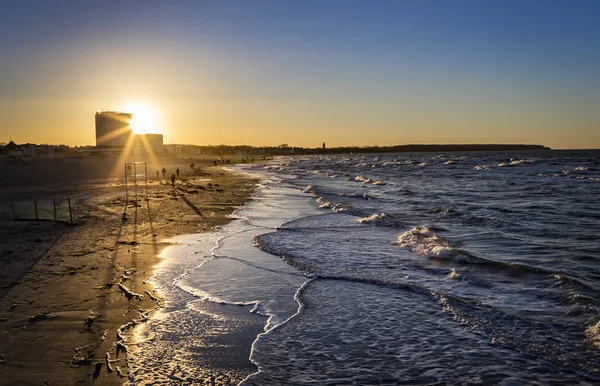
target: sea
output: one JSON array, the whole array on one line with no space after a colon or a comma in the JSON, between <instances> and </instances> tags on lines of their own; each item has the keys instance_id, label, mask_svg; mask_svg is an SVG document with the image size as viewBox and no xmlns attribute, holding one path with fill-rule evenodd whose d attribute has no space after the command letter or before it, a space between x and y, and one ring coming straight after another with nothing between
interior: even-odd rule
<instances>
[{"instance_id":1,"label":"sea","mask_svg":"<svg viewBox=\"0 0 600 386\"><path fill-rule=\"evenodd\" d=\"M179 237L177 246L168 248L153 280L165 303L165 308L150 319L140 334L143 343L130 358L131 382L159 379L193 383L202 364L196 352L215 348L210 336L240 327L240 319L221 315L208 322L198 314L210 312L198 302L237 305L246 313L262 316L263 331L252 339L250 358L256 369L240 380L242 385L430 385L460 384L539 385L600 384L600 151L523 151L511 152L419 153L322 155L281 157L266 163L234 166L235 172L260 178L260 182L250 202L234 212L232 222L209 233Z\"/></svg>"}]
</instances>

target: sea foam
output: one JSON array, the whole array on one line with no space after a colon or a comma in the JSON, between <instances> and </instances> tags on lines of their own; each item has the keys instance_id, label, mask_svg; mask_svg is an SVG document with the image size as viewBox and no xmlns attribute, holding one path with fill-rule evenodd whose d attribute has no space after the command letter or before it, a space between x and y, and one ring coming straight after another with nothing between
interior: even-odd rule
<instances>
[{"instance_id":1,"label":"sea foam","mask_svg":"<svg viewBox=\"0 0 600 386\"><path fill-rule=\"evenodd\" d=\"M398 236L395 244L420 256L428 257L447 258L451 257L453 249L447 240L436 235L430 228L424 227L415 227Z\"/></svg>"},{"instance_id":2,"label":"sea foam","mask_svg":"<svg viewBox=\"0 0 600 386\"><path fill-rule=\"evenodd\" d=\"M367 217L361 218L357 220L360 223L376 223L382 221L386 216L386 214L384 213L376 213L372 215Z\"/></svg>"}]
</instances>

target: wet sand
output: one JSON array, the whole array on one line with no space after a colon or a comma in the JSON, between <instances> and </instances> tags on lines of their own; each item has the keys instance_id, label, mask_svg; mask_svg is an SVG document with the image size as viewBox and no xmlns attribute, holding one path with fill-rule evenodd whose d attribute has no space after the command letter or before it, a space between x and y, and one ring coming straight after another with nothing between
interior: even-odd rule
<instances>
[{"instance_id":1,"label":"wet sand","mask_svg":"<svg viewBox=\"0 0 600 386\"><path fill-rule=\"evenodd\" d=\"M0 202L10 197L41 198L58 195L72 198L75 225L51 222L26 222L0 218L0 373L4 384L61 385L83 384L120 385L127 382L126 352L130 334L161 306L161 300L148 281L159 258L160 252L167 244L161 240L177 235L205 232L229 221L228 215L237 207L247 201L255 185L254 181L196 161L196 170L189 169L189 160L162 159L153 169L164 164L170 174L179 166L182 173L174 190L167 181L150 178L149 200L125 201L122 172L114 158L85 160L56 160L49 165L37 164L1 166L0 171L10 177L0 191ZM234 384L255 370L248 359L251 341L262 328L261 321L238 310L220 310L247 319L238 333L222 339L231 339L233 349L215 356L205 352L207 366L198 382ZM39 183L31 184L36 175L40 175ZM60 174L70 166L72 173Z\"/></svg>"}]
</instances>

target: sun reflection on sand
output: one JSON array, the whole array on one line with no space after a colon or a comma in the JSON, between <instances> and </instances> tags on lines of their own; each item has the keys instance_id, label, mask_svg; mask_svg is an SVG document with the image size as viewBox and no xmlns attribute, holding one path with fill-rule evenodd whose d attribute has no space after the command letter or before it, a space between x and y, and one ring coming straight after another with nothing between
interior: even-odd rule
<instances>
[{"instance_id":1,"label":"sun reflection on sand","mask_svg":"<svg viewBox=\"0 0 600 386\"><path fill-rule=\"evenodd\" d=\"M150 169L151 165L159 165L160 161L157 156L157 155L148 142L147 138L143 135L131 135L128 139L123 149L119 154L116 162L113 167L112 174L117 174L123 169L126 162L147 162ZM148 178L153 178L149 168L148 172L149 173Z\"/></svg>"}]
</instances>

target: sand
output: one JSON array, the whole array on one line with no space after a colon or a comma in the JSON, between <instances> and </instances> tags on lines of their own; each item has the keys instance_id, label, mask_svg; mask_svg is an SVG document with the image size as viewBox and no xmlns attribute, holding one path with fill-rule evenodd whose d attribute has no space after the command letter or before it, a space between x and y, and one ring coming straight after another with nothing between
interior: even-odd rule
<instances>
[{"instance_id":1,"label":"sand","mask_svg":"<svg viewBox=\"0 0 600 386\"><path fill-rule=\"evenodd\" d=\"M74 225L50 221L15 221L0 215L0 353L0 376L4 384L64 385L81 384L121 385L127 382L126 344L120 335L128 334L160 307L161 301L148 280L159 260L158 255L167 244L162 240L176 235L204 232L229 221L228 214L248 200L256 181L233 174L206 162L202 166L197 160L194 171L189 166L190 160L163 158L151 166L153 171L164 165L171 174L178 166L182 173L174 189L165 181L152 176L149 187L149 200L130 201L126 204L122 179L122 159L97 157L92 159L59 160L30 162L26 165L1 165L0 170L7 179L0 192L0 202L6 203L9 197L24 201L35 198L68 197L72 200ZM241 342L230 362L209 364L204 374L207 382L223 378L222 384L235 384L255 370L248 359L250 348L249 343L263 325L254 320L237 340ZM231 376L219 378L219 373L228 373L228 368L235 368Z\"/></svg>"}]
</instances>

